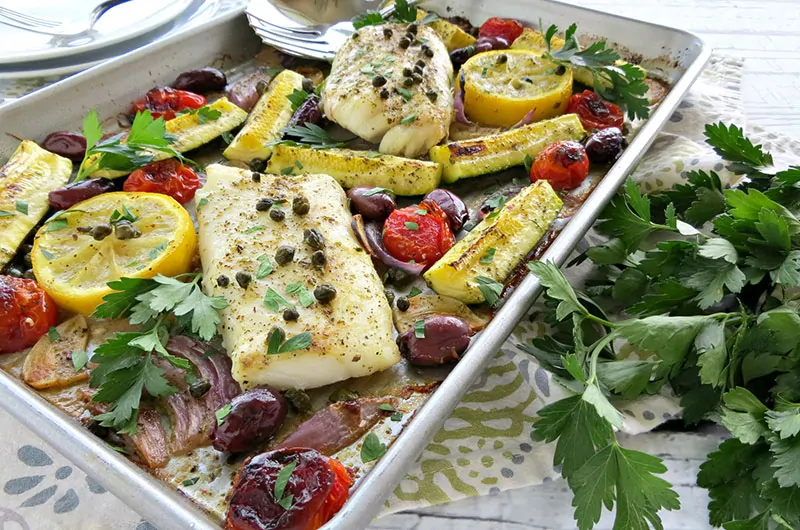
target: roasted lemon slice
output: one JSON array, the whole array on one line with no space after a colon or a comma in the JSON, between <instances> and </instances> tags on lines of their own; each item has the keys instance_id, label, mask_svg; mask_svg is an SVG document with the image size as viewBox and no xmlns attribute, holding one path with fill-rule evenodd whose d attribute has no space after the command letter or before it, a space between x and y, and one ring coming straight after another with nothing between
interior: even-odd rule
<instances>
[{"instance_id":1,"label":"roasted lemon slice","mask_svg":"<svg viewBox=\"0 0 800 530\"><path fill-rule=\"evenodd\" d=\"M562 115L572 94L572 71L562 68L533 51L525 50L496 50L478 54L471 58L463 65L457 81L459 90L463 82L465 93L464 98L465 112L470 119L484 126L510 127L522 120L529 112L533 111L532 122Z\"/></svg>"},{"instance_id":2,"label":"roasted lemon slice","mask_svg":"<svg viewBox=\"0 0 800 530\"><path fill-rule=\"evenodd\" d=\"M106 284L122 277L147 278L160 274L172 276L189 271L196 248L196 234L190 214L172 198L162 194L115 192L99 195L77 204L71 209L45 224L36 234L32 254L32 266L37 280L42 287L62 308L87 315L92 313L104 296L113 291Z\"/></svg>"}]
</instances>

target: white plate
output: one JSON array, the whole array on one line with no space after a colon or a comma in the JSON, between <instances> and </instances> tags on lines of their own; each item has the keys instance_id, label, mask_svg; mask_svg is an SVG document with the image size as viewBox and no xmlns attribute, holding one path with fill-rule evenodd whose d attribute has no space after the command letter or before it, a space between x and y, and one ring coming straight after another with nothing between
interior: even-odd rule
<instances>
[{"instance_id":1,"label":"white plate","mask_svg":"<svg viewBox=\"0 0 800 530\"><path fill-rule=\"evenodd\" d=\"M129 40L154 30L177 18L192 4L192 0L133 0L113 8L103 15L95 26L93 33L75 40L34 33L0 24L0 64L4 65L56 59L102 49L124 41ZM66 2L59 0L49 0L30 2L3 0L0 5L35 16L57 20L66 20L83 13L89 13L100 0L73 0Z\"/></svg>"},{"instance_id":2,"label":"white plate","mask_svg":"<svg viewBox=\"0 0 800 530\"><path fill-rule=\"evenodd\" d=\"M37 86L57 80L57 76L62 76L83 70L128 52L165 36L189 30L193 27L237 6L238 2L227 0L194 0L189 2L190 8L185 10L179 17L170 23L132 39L91 52L48 60L14 64L0 68L0 80L20 80L19 82L7 81L0 83L0 103L6 97L6 102L32 90L31 81ZM50 78L38 80L34 78Z\"/></svg>"}]
</instances>

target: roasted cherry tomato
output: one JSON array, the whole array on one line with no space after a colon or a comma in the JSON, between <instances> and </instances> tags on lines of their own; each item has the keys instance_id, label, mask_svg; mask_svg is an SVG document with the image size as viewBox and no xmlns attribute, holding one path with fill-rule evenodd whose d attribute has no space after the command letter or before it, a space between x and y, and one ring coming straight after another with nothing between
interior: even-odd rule
<instances>
[{"instance_id":1,"label":"roasted cherry tomato","mask_svg":"<svg viewBox=\"0 0 800 530\"><path fill-rule=\"evenodd\" d=\"M260 454L246 461L235 480L226 519L226 530L316 530L327 522L343 505L348 497L352 479L342 464L310 448L289 448L275 450ZM294 466L284 485L281 498L276 497L276 484L279 473L289 466Z\"/></svg>"},{"instance_id":2,"label":"roasted cherry tomato","mask_svg":"<svg viewBox=\"0 0 800 530\"><path fill-rule=\"evenodd\" d=\"M394 257L402 261L413 261L419 264L431 265L445 254L455 244L455 238L448 222L446 213L435 203L431 201L424 201L417 206L411 206L396 210L391 213L384 224L383 242L388 252Z\"/></svg>"},{"instance_id":3,"label":"roasted cherry tomato","mask_svg":"<svg viewBox=\"0 0 800 530\"><path fill-rule=\"evenodd\" d=\"M194 170L175 159L168 159L152 163L131 173L123 185L123 190L127 192L148 192L165 194L173 198L182 204L188 202L194 198L195 193L201 186L200 180Z\"/></svg>"},{"instance_id":4,"label":"roasted cherry tomato","mask_svg":"<svg viewBox=\"0 0 800 530\"><path fill-rule=\"evenodd\" d=\"M10 353L17 352L33 345L48 331L50 327L56 325L57 306L53 299L32 280L18 278L2 275L0 279L0 353Z\"/></svg>"},{"instance_id":5,"label":"roasted cherry tomato","mask_svg":"<svg viewBox=\"0 0 800 530\"><path fill-rule=\"evenodd\" d=\"M601 99L596 93L590 90L586 90L581 93L575 94L571 97L567 108L566 113L573 113L577 114L586 131L596 130L600 130L612 127L616 127L622 129L624 122L624 112L618 105Z\"/></svg>"},{"instance_id":6,"label":"roasted cherry tomato","mask_svg":"<svg viewBox=\"0 0 800 530\"><path fill-rule=\"evenodd\" d=\"M170 87L158 87L152 89L146 93L145 97L135 101L133 105L134 112L140 112L145 110L149 110L154 118L162 117L166 120L174 119L176 112L189 109L196 109L206 105L206 99L204 96L187 91L174 89Z\"/></svg>"},{"instance_id":7,"label":"roasted cherry tomato","mask_svg":"<svg viewBox=\"0 0 800 530\"><path fill-rule=\"evenodd\" d=\"M479 28L479 37L500 37L506 40L510 44L523 33L524 28L520 22L514 19L509 19L498 17L491 17Z\"/></svg>"},{"instance_id":8,"label":"roasted cherry tomato","mask_svg":"<svg viewBox=\"0 0 800 530\"><path fill-rule=\"evenodd\" d=\"M561 141L550 145L537 156L531 168L530 178L532 183L538 180L547 180L554 189L569 189L579 186L588 174L589 166L589 160L584 147L580 143L572 141Z\"/></svg>"}]
</instances>

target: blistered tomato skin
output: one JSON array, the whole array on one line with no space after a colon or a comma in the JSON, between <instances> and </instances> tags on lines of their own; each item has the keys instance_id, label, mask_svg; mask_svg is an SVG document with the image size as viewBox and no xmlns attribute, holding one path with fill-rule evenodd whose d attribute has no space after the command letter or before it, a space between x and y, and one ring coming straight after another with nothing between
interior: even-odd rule
<instances>
[{"instance_id":1,"label":"blistered tomato skin","mask_svg":"<svg viewBox=\"0 0 800 530\"><path fill-rule=\"evenodd\" d=\"M219 451L235 453L254 449L277 433L284 421L288 410L288 405L285 399L281 394L266 387L260 387L249 390L235 397L231 403L231 411L214 430L211 437L214 448Z\"/></svg>"},{"instance_id":2,"label":"blistered tomato skin","mask_svg":"<svg viewBox=\"0 0 800 530\"><path fill-rule=\"evenodd\" d=\"M34 345L50 328L56 324L57 312L57 305L50 296L42 290L34 280L24 279L1 275L0 280L0 353L14 353Z\"/></svg>"},{"instance_id":3,"label":"blistered tomato skin","mask_svg":"<svg viewBox=\"0 0 800 530\"><path fill-rule=\"evenodd\" d=\"M563 141L552 144L539 153L531 168L530 179L532 183L538 180L547 180L554 189L559 190L572 189L581 184L588 174L589 166L589 159L582 144L572 141Z\"/></svg>"},{"instance_id":4,"label":"blistered tomato skin","mask_svg":"<svg viewBox=\"0 0 800 530\"><path fill-rule=\"evenodd\" d=\"M499 37L503 38L509 43L513 43L522 33L524 28L520 22L516 20L497 17L491 17L479 28L479 37Z\"/></svg>"},{"instance_id":5,"label":"blistered tomato skin","mask_svg":"<svg viewBox=\"0 0 800 530\"><path fill-rule=\"evenodd\" d=\"M449 225L447 215L437 204L431 201L423 201L420 205L407 207L393 211L384 223L383 241L388 252L394 257L399 260L408 262L413 260L417 264L431 265L445 254L455 243L455 238Z\"/></svg>"},{"instance_id":6,"label":"blistered tomato skin","mask_svg":"<svg viewBox=\"0 0 800 530\"><path fill-rule=\"evenodd\" d=\"M133 107L133 112L141 112L145 110L149 110L153 118L163 117L166 121L174 118L178 112L185 110L200 108L207 104L204 96L183 90L179 90L168 87L158 87L152 89L146 93L145 97L135 101Z\"/></svg>"},{"instance_id":7,"label":"blistered tomato skin","mask_svg":"<svg viewBox=\"0 0 800 530\"><path fill-rule=\"evenodd\" d=\"M352 481L342 465L313 449L301 448L288 448L262 453L246 461L235 480L226 519L226 530L316 530L331 518L346 501ZM275 496L275 485L279 472L292 463L296 465L285 487L284 496L293 495L292 502L288 510L281 506Z\"/></svg>"},{"instance_id":8,"label":"blistered tomato skin","mask_svg":"<svg viewBox=\"0 0 800 530\"><path fill-rule=\"evenodd\" d=\"M577 114L583 126L587 131L600 130L612 127L622 128L624 124L624 113L618 105L604 100L594 92L590 90L585 90L584 92L572 95L565 113L573 113Z\"/></svg>"},{"instance_id":9,"label":"blistered tomato skin","mask_svg":"<svg viewBox=\"0 0 800 530\"><path fill-rule=\"evenodd\" d=\"M193 169L182 164L177 159L168 159L155 162L135 171L128 177L123 186L123 190L127 192L148 192L165 194L184 204L192 200L197 189L201 187L200 179Z\"/></svg>"}]
</instances>

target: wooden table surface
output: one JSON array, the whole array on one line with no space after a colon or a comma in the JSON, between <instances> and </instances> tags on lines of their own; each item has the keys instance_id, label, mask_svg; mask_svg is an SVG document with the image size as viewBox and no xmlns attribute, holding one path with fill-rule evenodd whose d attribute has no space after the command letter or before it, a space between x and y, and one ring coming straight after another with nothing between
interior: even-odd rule
<instances>
[{"instance_id":1,"label":"wooden table surface","mask_svg":"<svg viewBox=\"0 0 800 530\"><path fill-rule=\"evenodd\" d=\"M757 124L788 135L800 136L800 72L800 0L578 0L571 3L693 31L701 36L715 49L744 58L743 96L748 124ZM505 492L495 497L472 498L448 504L385 517L374 522L370 530L569 530L577 528L572 518L571 493L562 480L552 483ZM662 456L669 470L665 477L673 484L681 499L682 510L662 513L665 530L705 530L711 528L707 521L707 493L695 485L698 467L722 439L721 433L653 433L628 439L626 445ZM606 512L596 530L611 530L614 519Z\"/></svg>"}]
</instances>

